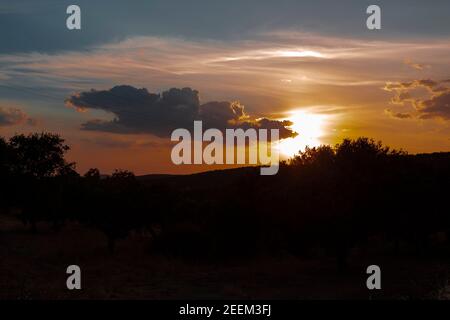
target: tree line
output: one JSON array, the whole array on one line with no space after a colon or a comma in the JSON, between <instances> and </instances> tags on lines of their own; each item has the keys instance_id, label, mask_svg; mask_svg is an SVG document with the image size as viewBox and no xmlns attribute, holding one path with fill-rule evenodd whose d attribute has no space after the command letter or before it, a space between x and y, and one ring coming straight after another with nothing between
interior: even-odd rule
<instances>
[{"instance_id":1,"label":"tree line","mask_svg":"<svg viewBox=\"0 0 450 320\"><path fill-rule=\"evenodd\" d=\"M58 232L70 220L100 230L105 236L107 247L113 253L117 241L137 232L149 234L154 249L188 258L221 259L238 256L243 257L260 253L326 256L335 258L338 269L345 269L349 252L352 248L369 246L375 239L382 244L383 250L397 252L411 250L424 255L436 244L436 239L440 237L448 250L450 223L447 195L450 185L450 153L410 155L403 151L394 150L369 138L347 139L336 145L308 148L290 160L282 163L276 176L259 176L259 168L244 168L186 176L155 179L138 178L131 171L117 170L110 175L101 175L99 170L94 168L82 175L76 172L74 163L68 163L65 157L70 148L59 135L48 133L36 133L28 135L17 135L7 140L0 138L1 211L7 211L11 208L18 208L18 217L34 232L38 232L38 223L47 222Z\"/></svg>"}]
</instances>

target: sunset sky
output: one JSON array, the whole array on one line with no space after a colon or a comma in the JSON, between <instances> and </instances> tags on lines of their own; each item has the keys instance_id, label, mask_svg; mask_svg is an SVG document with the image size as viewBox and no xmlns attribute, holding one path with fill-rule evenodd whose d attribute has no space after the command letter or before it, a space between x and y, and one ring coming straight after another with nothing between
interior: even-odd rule
<instances>
[{"instance_id":1,"label":"sunset sky","mask_svg":"<svg viewBox=\"0 0 450 320\"><path fill-rule=\"evenodd\" d=\"M47 131L60 133L72 148L68 156L81 174L93 166L107 173L117 168L129 169L137 174L156 173L183 173L207 170L205 166L173 166L170 159L170 131L185 126L200 118L210 127L222 129L230 122L281 128L281 148L286 157L306 145L334 144L346 137L367 136L412 153L450 150L450 1L283 1L180 1L169 0L159 1L63 1L51 0L29 1L0 1L0 135L8 137L15 133ZM382 8L382 29L373 31L366 29L366 7L376 3ZM66 28L66 7L74 3L81 7L82 29L71 31Z\"/></svg>"}]
</instances>

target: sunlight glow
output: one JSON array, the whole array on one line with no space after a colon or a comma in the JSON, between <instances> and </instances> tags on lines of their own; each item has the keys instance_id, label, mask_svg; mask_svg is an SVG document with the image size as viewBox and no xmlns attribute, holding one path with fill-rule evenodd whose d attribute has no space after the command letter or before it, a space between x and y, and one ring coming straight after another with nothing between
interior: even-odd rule
<instances>
[{"instance_id":1,"label":"sunlight glow","mask_svg":"<svg viewBox=\"0 0 450 320\"><path fill-rule=\"evenodd\" d=\"M242 52L239 55L222 57L215 59L209 60L209 62L227 62L245 60L260 60L276 58L312 58L327 58L327 56L320 52L311 50L305 50L297 49L287 50L283 49L281 50L256 50L252 51Z\"/></svg>"},{"instance_id":2,"label":"sunlight glow","mask_svg":"<svg viewBox=\"0 0 450 320\"><path fill-rule=\"evenodd\" d=\"M283 120L289 120L293 122L292 129L299 134L298 136L282 140L277 144L281 155L290 158L299 152L304 150L306 146L313 147L323 144L320 138L324 136L327 117L326 115L314 113L306 110L297 110L290 113L289 117L288 117Z\"/></svg>"},{"instance_id":3,"label":"sunlight glow","mask_svg":"<svg viewBox=\"0 0 450 320\"><path fill-rule=\"evenodd\" d=\"M281 50L276 52L276 55L282 57L310 57L323 58L324 56L320 52L308 50Z\"/></svg>"}]
</instances>

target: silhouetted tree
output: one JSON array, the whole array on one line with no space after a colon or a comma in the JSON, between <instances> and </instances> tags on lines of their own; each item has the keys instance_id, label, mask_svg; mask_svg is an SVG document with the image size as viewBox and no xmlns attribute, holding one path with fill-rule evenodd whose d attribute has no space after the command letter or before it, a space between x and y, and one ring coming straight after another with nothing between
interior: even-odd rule
<instances>
[{"instance_id":1,"label":"silhouetted tree","mask_svg":"<svg viewBox=\"0 0 450 320\"><path fill-rule=\"evenodd\" d=\"M99 169L95 168L92 168L88 170L84 175L85 178L91 180L95 181L99 181L101 177Z\"/></svg>"},{"instance_id":2,"label":"silhouetted tree","mask_svg":"<svg viewBox=\"0 0 450 320\"><path fill-rule=\"evenodd\" d=\"M158 248L187 257L202 256L208 259L234 257L266 252L289 253L310 256L319 251L336 259L338 271L346 270L350 248L367 246L373 236L386 239L385 247L410 247L421 253L429 252L430 236L441 231L450 236L450 216L445 208L450 187L450 154L410 155L387 147L369 138L346 139L334 146L323 146L308 148L280 166L277 176L261 177L257 168L248 168L167 179L162 182L146 181L125 170L117 170L109 176L102 176L97 168L91 169L81 178L75 170L74 164L66 162L64 157L69 148L59 136L45 133L15 136L8 142L0 138L0 158L1 196L15 194L17 201L10 195L5 203L19 203L23 208L22 218L35 229L38 221L51 221L57 229L69 218L93 227L105 234L109 250L113 252L118 240L126 237L133 231L149 231Z\"/></svg>"},{"instance_id":3,"label":"silhouetted tree","mask_svg":"<svg viewBox=\"0 0 450 320\"><path fill-rule=\"evenodd\" d=\"M4 138L0 137L0 181L1 179L0 188L0 209L6 209L10 205L12 200L11 197L15 193L11 194L13 190L11 174L11 169L10 171L11 163L11 154L10 149L7 143Z\"/></svg>"},{"instance_id":4,"label":"silhouetted tree","mask_svg":"<svg viewBox=\"0 0 450 320\"><path fill-rule=\"evenodd\" d=\"M15 173L19 175L28 175L37 178L41 178L55 176L60 172L74 167L74 163L67 163L64 157L65 154L70 148L59 135L48 133L33 134L25 135L22 134L11 137L9 141L9 146L11 147L14 159L12 163L12 168Z\"/></svg>"},{"instance_id":5,"label":"silhouetted tree","mask_svg":"<svg viewBox=\"0 0 450 320\"><path fill-rule=\"evenodd\" d=\"M106 235L110 252L114 251L117 240L124 238L133 230L143 227L140 217L140 210L142 210L142 201L144 198L141 191L141 187L133 173L125 170L116 170L112 175L100 180L98 172L94 169L89 171L85 177L88 187L87 194L85 221L102 231Z\"/></svg>"},{"instance_id":6,"label":"silhouetted tree","mask_svg":"<svg viewBox=\"0 0 450 320\"><path fill-rule=\"evenodd\" d=\"M36 223L40 220L50 220L56 222L64 219L56 216L64 214L60 211L62 208L62 194L63 190L62 181L51 180L51 177L77 175L74 169L75 164L66 162L64 155L70 148L59 135L48 133L35 133L27 135L20 134L14 136L9 139L9 146L11 154L11 170L20 184L22 197L21 201L22 211L22 218L25 223L29 222L33 231L36 231Z\"/></svg>"}]
</instances>

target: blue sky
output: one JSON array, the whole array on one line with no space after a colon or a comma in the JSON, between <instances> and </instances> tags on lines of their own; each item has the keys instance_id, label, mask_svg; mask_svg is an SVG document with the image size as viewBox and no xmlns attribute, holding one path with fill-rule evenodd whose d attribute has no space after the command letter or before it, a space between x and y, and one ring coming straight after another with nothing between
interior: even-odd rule
<instances>
[{"instance_id":1,"label":"blue sky","mask_svg":"<svg viewBox=\"0 0 450 320\"><path fill-rule=\"evenodd\" d=\"M435 37L448 36L450 32L450 20L448 16L450 9L450 2L445 0L425 1L416 0L402 1L367 1L363 0L325 1L321 0L311 1L287 0L206 1L142 0L120 1L114 0L74 1L47 0L31 1L19 0L0 2L0 49L1 53L38 51L43 52L53 52L61 50L85 50L92 46L132 36L174 36L192 39L231 39L252 37L256 34L276 29L298 29L331 35L359 37L413 37L422 36ZM380 4L383 15L383 30L375 34L364 28L365 10L369 4ZM77 4L82 8L83 32L71 32L64 28L66 16L65 10L69 4Z\"/></svg>"}]
</instances>

